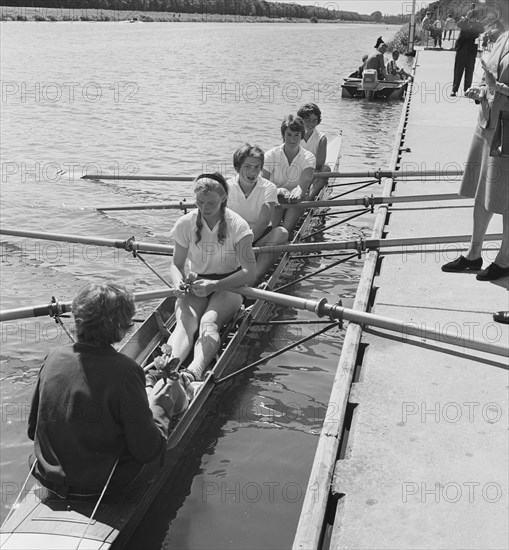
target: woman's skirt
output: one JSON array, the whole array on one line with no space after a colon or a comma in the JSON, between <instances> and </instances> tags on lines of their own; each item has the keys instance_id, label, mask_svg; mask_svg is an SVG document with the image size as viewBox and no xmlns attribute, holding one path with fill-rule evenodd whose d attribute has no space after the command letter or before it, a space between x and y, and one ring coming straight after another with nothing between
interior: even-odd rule
<instances>
[{"instance_id":1,"label":"woman's skirt","mask_svg":"<svg viewBox=\"0 0 509 550\"><path fill-rule=\"evenodd\" d=\"M490 157L490 145L494 135L495 129L484 129L477 123L466 164L459 193L459 194L468 197L475 197L475 202L483 205L487 211L502 214L509 210L509 157Z\"/></svg>"}]
</instances>

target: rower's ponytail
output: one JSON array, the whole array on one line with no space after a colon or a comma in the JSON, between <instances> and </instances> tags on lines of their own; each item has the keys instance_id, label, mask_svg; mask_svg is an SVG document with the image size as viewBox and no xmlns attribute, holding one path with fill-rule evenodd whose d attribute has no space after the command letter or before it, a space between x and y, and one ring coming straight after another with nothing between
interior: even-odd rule
<instances>
[{"instance_id":1,"label":"rower's ponytail","mask_svg":"<svg viewBox=\"0 0 509 550\"><path fill-rule=\"evenodd\" d=\"M203 222L202 218L201 213L198 209L198 212L196 222L196 239L195 243L197 244L200 242L201 238L201 233L203 226Z\"/></svg>"}]
</instances>

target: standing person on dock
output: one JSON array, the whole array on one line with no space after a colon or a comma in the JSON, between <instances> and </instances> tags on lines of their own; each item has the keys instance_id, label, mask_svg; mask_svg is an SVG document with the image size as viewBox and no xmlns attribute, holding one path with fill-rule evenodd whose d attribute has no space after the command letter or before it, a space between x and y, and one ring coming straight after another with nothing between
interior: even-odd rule
<instances>
[{"instance_id":1,"label":"standing person on dock","mask_svg":"<svg viewBox=\"0 0 509 550\"><path fill-rule=\"evenodd\" d=\"M444 29L444 35L443 37L445 41L446 39L450 41L456 26L456 23L451 13L449 13L445 21Z\"/></svg>"},{"instance_id":2,"label":"standing person on dock","mask_svg":"<svg viewBox=\"0 0 509 550\"><path fill-rule=\"evenodd\" d=\"M301 142L301 146L313 154L316 159L316 163L315 172L331 172L330 167L326 164L327 148L327 139L326 135L319 131L317 127L321 122L321 111L317 105L313 103L307 103L298 110L297 115L303 119L306 130L304 138ZM322 178L314 177L311 186L309 194L309 200L313 200L327 183L329 178Z\"/></svg>"},{"instance_id":3,"label":"standing person on dock","mask_svg":"<svg viewBox=\"0 0 509 550\"><path fill-rule=\"evenodd\" d=\"M423 34L423 42L425 47L427 47L430 35L431 28L432 22L432 16L431 12L427 12L421 23L421 26Z\"/></svg>"},{"instance_id":4,"label":"standing person on dock","mask_svg":"<svg viewBox=\"0 0 509 550\"><path fill-rule=\"evenodd\" d=\"M476 41L479 35L484 31L484 27L477 19L478 16L476 10L471 10L456 24L460 30L460 34L455 44L456 53L455 57L453 87L450 95L453 97L457 95L464 72L464 90L465 92L471 87L478 48Z\"/></svg>"},{"instance_id":5,"label":"standing person on dock","mask_svg":"<svg viewBox=\"0 0 509 550\"><path fill-rule=\"evenodd\" d=\"M192 396L190 382L200 381L205 370L213 359L220 345L220 328L232 318L242 305L242 297L228 289L253 283L256 276L256 259L252 248L253 233L246 221L227 207L228 187L224 178L218 173L200 175L193 181L197 208L177 220L170 234L175 244L173 259L170 269L170 277L176 292L177 299L175 309L177 324L168 341L168 347L164 361L179 367L194 348L192 360L188 367L182 372L181 383ZM189 259L191 273L186 277L186 263ZM198 336L194 343L196 332Z\"/></svg>"},{"instance_id":6,"label":"standing person on dock","mask_svg":"<svg viewBox=\"0 0 509 550\"><path fill-rule=\"evenodd\" d=\"M437 47L442 48L442 41L443 23L439 16L437 16L437 18L432 24L431 31L432 29L432 35L434 42L434 47L437 48Z\"/></svg>"},{"instance_id":7,"label":"standing person on dock","mask_svg":"<svg viewBox=\"0 0 509 550\"><path fill-rule=\"evenodd\" d=\"M287 115L281 123L281 133L283 140L283 144L269 150L265 155L265 161L262 176L275 184L278 189L279 202L300 202L307 194L314 176L314 171L316 164L315 156L300 145L306 133L306 128L302 118L291 115ZM278 227L282 225L290 233L297 223L303 211L297 204L286 209L276 208L272 221L272 227Z\"/></svg>"},{"instance_id":8,"label":"standing person on dock","mask_svg":"<svg viewBox=\"0 0 509 550\"><path fill-rule=\"evenodd\" d=\"M273 227L271 223L277 202L277 189L275 185L261 176L264 163L264 152L257 145L253 146L245 142L233 155L233 165L238 175L228 180L228 208L240 215L249 225L253 233L253 246L263 246L283 244L288 241L288 231L282 227ZM256 283L260 282L265 274L277 259L278 255L269 253L258 254L256 261Z\"/></svg>"},{"instance_id":9,"label":"standing person on dock","mask_svg":"<svg viewBox=\"0 0 509 550\"><path fill-rule=\"evenodd\" d=\"M106 494L119 493L132 482L145 464L157 460L163 451L168 433L169 419L174 412L174 401L169 395L171 386L159 380L148 399L145 390L145 377L142 369L135 361L112 348L112 344L121 340L129 329L135 309L132 295L123 287L111 284L89 284L82 289L73 302L72 309L76 325L77 341L50 351L40 371L28 419L28 437L34 441L35 460L33 474L44 486L60 497L98 497L106 487Z\"/></svg>"},{"instance_id":10,"label":"standing person on dock","mask_svg":"<svg viewBox=\"0 0 509 550\"><path fill-rule=\"evenodd\" d=\"M483 262L481 254L484 238L493 213L501 214L503 218L503 234L500 249L494 261L486 269L479 271L476 278L483 281L494 280L509 275L509 151L493 151L494 147L499 145L493 143L497 126L503 124L503 113L507 117L509 109L509 3L505 0L491 0L490 4L498 6L501 21L504 25L505 31L497 40L487 60L483 65L484 77L480 85L470 88L465 95L470 98L480 102L479 116L461 184L460 195L475 198L473 216L473 232L469 248L466 254L442 266L442 270L448 272L459 272L469 270L480 270Z\"/></svg>"}]
</instances>

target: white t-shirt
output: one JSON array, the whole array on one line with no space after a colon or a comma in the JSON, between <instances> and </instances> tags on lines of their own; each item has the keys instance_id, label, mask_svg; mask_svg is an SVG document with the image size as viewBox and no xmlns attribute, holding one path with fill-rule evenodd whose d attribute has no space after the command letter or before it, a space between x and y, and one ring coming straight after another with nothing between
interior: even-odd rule
<instances>
[{"instance_id":1,"label":"white t-shirt","mask_svg":"<svg viewBox=\"0 0 509 550\"><path fill-rule=\"evenodd\" d=\"M269 150L265 155L264 168L269 174L269 179L278 187L282 187L291 191L297 186L301 177L303 171L308 168L315 169L316 163L316 159L314 155L301 146L298 153L289 166L288 160L284 152L284 144Z\"/></svg>"},{"instance_id":2,"label":"white t-shirt","mask_svg":"<svg viewBox=\"0 0 509 550\"><path fill-rule=\"evenodd\" d=\"M196 245L196 221L199 211L196 209L178 219L170 234L172 239L181 246L188 249L188 258L191 270L199 274L225 274L235 271L241 264L234 247L242 238L253 234L248 223L240 216L226 207L225 214L227 229L227 235L224 242L220 244L217 237L220 222L218 222L211 231L204 219L201 234L201 240Z\"/></svg>"},{"instance_id":3,"label":"white t-shirt","mask_svg":"<svg viewBox=\"0 0 509 550\"><path fill-rule=\"evenodd\" d=\"M301 141L301 147L312 153L316 157L320 140L325 135L316 128L315 128L312 133L307 142L303 139Z\"/></svg>"},{"instance_id":4,"label":"white t-shirt","mask_svg":"<svg viewBox=\"0 0 509 550\"><path fill-rule=\"evenodd\" d=\"M252 227L256 224L259 218L260 212L264 204L277 204L277 189L275 185L266 179L260 176L248 197L246 197L239 184L237 176L228 180L227 184L229 189L227 207L240 215Z\"/></svg>"}]
</instances>

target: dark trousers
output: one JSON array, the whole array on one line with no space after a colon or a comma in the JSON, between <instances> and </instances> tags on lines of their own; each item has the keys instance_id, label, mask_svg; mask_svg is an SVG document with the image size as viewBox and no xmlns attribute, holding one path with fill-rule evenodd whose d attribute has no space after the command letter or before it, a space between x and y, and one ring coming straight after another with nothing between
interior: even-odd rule
<instances>
[{"instance_id":1,"label":"dark trousers","mask_svg":"<svg viewBox=\"0 0 509 550\"><path fill-rule=\"evenodd\" d=\"M438 47L436 46L442 47L442 31L441 29L437 29L433 31L434 47Z\"/></svg>"},{"instance_id":2,"label":"dark trousers","mask_svg":"<svg viewBox=\"0 0 509 550\"><path fill-rule=\"evenodd\" d=\"M471 87L477 53L477 49L473 50L458 50L456 53L454 68L453 92L458 92L464 72L464 90L466 91Z\"/></svg>"}]
</instances>

